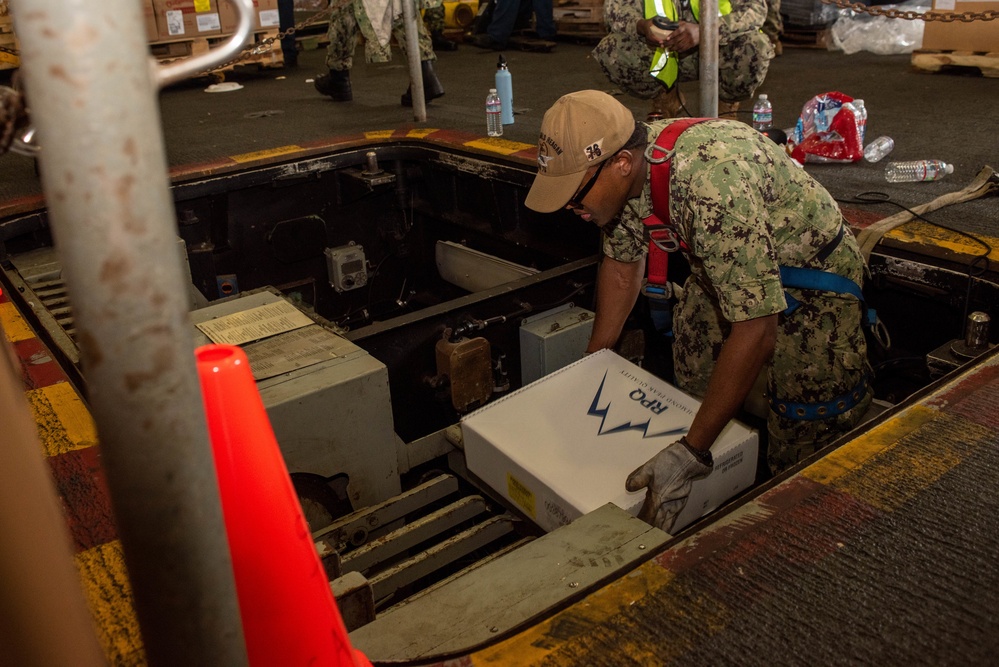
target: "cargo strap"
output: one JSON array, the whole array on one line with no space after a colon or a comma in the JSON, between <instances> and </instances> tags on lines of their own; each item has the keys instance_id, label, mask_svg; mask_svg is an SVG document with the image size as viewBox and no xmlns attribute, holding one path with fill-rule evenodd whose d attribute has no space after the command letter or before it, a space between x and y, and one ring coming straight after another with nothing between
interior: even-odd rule
<instances>
[{"instance_id":1,"label":"cargo strap","mask_svg":"<svg viewBox=\"0 0 999 667\"><path fill-rule=\"evenodd\" d=\"M652 194L652 214L642 220L650 239L647 263L647 282L643 290L646 295L653 298L669 297L667 277L668 267L668 253L689 249L671 224L669 211L671 166L676 141L680 134L691 126L710 119L706 118L682 118L672 122L661 132L654 143L646 152L646 157L650 164L650 186ZM663 153L655 157L654 153Z\"/></svg>"},{"instance_id":2,"label":"cargo strap","mask_svg":"<svg viewBox=\"0 0 999 667\"><path fill-rule=\"evenodd\" d=\"M856 406L867 393L869 380L869 376L865 373L858 384L848 392L825 402L813 403L802 403L780 400L772 397L768 399L771 408L777 415L798 421L814 421L828 419L842 414Z\"/></svg>"}]
</instances>

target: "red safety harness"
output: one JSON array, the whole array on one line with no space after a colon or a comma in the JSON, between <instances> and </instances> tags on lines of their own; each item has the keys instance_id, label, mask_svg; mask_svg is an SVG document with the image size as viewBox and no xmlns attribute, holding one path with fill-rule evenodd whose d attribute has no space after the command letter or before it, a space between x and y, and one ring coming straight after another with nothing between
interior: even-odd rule
<instances>
[{"instance_id":1,"label":"red safety harness","mask_svg":"<svg viewBox=\"0 0 999 667\"><path fill-rule=\"evenodd\" d=\"M642 220L649 234L650 242L647 263L647 280L646 295L654 296L658 288L665 290L667 283L668 253L678 250L689 251L688 246L679 236L671 223L669 209L671 168L672 156L660 162L652 162L650 170L650 182L653 213ZM671 122L657 137L655 144L663 154L669 155L672 151L679 135L691 126L712 119L706 118L683 118Z\"/></svg>"}]
</instances>

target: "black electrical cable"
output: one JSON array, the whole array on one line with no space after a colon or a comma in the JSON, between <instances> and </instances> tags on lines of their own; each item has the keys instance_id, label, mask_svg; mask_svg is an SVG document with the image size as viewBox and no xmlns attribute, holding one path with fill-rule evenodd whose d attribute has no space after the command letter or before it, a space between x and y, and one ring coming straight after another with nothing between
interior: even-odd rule
<instances>
[{"instance_id":1,"label":"black electrical cable","mask_svg":"<svg viewBox=\"0 0 999 667\"><path fill-rule=\"evenodd\" d=\"M931 220L900 203L892 200L889 194L877 191L865 191L856 195L851 199L835 199L841 203L864 205L869 205L885 203L893 205L907 212L916 218L930 225L959 235L969 239L981 246L985 252L981 255L976 256L968 263L967 274L968 279L964 302L964 311L960 338L964 335L963 327L967 320L970 310L972 286L975 278L985 275L990 270L990 256L993 248L986 242L974 234L953 228Z\"/></svg>"},{"instance_id":2,"label":"black electrical cable","mask_svg":"<svg viewBox=\"0 0 999 667\"><path fill-rule=\"evenodd\" d=\"M556 307L565 303L570 299L595 284L592 280L582 284L566 295L553 302L546 304L533 304L533 309L536 311L544 311Z\"/></svg>"}]
</instances>

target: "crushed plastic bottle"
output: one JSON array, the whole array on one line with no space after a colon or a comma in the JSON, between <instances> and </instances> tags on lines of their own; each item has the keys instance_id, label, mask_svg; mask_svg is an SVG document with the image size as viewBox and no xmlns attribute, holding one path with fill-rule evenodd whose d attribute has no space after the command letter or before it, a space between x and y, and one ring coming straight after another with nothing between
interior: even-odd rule
<instances>
[{"instance_id":1,"label":"crushed plastic bottle","mask_svg":"<svg viewBox=\"0 0 999 667\"><path fill-rule=\"evenodd\" d=\"M888 155L894 149L894 142L892 138L887 136L882 136L873 140L864 150L864 159L869 162L876 163Z\"/></svg>"},{"instance_id":2,"label":"crushed plastic bottle","mask_svg":"<svg viewBox=\"0 0 999 667\"><path fill-rule=\"evenodd\" d=\"M753 121L752 124L754 129L761 131L771 128L773 124L773 113L772 104L769 100L767 94L760 94L753 107L752 116Z\"/></svg>"},{"instance_id":3,"label":"crushed plastic bottle","mask_svg":"<svg viewBox=\"0 0 999 667\"><path fill-rule=\"evenodd\" d=\"M491 137L503 136L503 129L501 119L501 102L499 97L495 88L491 88L486 99L486 113L487 135Z\"/></svg>"},{"instance_id":4,"label":"crushed plastic bottle","mask_svg":"<svg viewBox=\"0 0 999 667\"><path fill-rule=\"evenodd\" d=\"M897 162L888 163L886 167L886 181L893 183L929 181L937 180L948 174L953 173L953 165L939 160L921 160L917 161Z\"/></svg>"}]
</instances>

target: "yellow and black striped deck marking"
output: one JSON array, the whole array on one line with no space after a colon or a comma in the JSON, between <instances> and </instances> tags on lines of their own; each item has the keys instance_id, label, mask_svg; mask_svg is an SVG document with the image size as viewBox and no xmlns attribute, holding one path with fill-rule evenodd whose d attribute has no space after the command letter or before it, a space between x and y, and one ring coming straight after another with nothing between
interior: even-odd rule
<instances>
[{"instance_id":1,"label":"yellow and black striped deck marking","mask_svg":"<svg viewBox=\"0 0 999 667\"><path fill-rule=\"evenodd\" d=\"M96 429L87 407L47 348L37 337L5 293L0 292L0 324L20 363L26 398L34 414L40 439L62 501L75 553L74 557L99 638L111 665L120 666L146 664L120 542L117 537L107 486L100 465Z\"/></svg>"}]
</instances>

